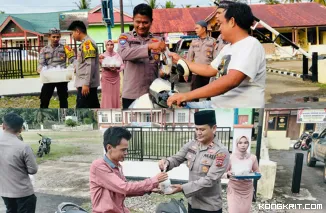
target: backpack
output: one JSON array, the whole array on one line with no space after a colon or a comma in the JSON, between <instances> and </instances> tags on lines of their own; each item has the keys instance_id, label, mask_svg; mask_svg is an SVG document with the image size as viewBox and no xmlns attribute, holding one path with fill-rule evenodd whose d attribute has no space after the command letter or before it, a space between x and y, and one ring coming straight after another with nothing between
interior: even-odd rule
<instances>
[{"instance_id":1,"label":"backpack","mask_svg":"<svg viewBox=\"0 0 326 213\"><path fill-rule=\"evenodd\" d=\"M168 202L164 202L159 204L156 209L156 213L187 213L187 210L185 206L184 207L183 199L177 200L173 198Z\"/></svg>"}]
</instances>

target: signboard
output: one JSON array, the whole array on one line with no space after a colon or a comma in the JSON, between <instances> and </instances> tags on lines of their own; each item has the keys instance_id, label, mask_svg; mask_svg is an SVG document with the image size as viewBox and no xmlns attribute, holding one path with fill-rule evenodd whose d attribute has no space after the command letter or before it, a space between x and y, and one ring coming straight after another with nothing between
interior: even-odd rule
<instances>
[{"instance_id":1,"label":"signboard","mask_svg":"<svg viewBox=\"0 0 326 213\"><path fill-rule=\"evenodd\" d=\"M278 116L277 119L277 123L276 130L285 130L283 131L287 130L287 126L288 116Z\"/></svg>"},{"instance_id":2,"label":"signboard","mask_svg":"<svg viewBox=\"0 0 326 213\"><path fill-rule=\"evenodd\" d=\"M181 38L179 37L184 36L184 33L168 33L166 37L166 42L171 43L169 44L173 43L171 44L177 43Z\"/></svg>"},{"instance_id":3,"label":"signboard","mask_svg":"<svg viewBox=\"0 0 326 213\"><path fill-rule=\"evenodd\" d=\"M84 22L84 23L86 26L87 29L88 27L88 12L67 12L59 14L59 20L60 30L67 30L70 25L73 21L77 21L78 20Z\"/></svg>"},{"instance_id":4,"label":"signboard","mask_svg":"<svg viewBox=\"0 0 326 213\"><path fill-rule=\"evenodd\" d=\"M298 110L297 119L297 123L326 123L326 109L300 109L302 110Z\"/></svg>"}]
</instances>

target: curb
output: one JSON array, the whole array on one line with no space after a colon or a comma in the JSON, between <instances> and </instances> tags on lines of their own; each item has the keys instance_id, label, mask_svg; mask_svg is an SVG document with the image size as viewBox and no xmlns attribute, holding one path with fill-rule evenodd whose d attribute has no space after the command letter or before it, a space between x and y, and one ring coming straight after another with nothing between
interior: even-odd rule
<instances>
[{"instance_id":1,"label":"curb","mask_svg":"<svg viewBox=\"0 0 326 213\"><path fill-rule=\"evenodd\" d=\"M285 61L298 60L298 58L296 57L291 57L287 58L283 58L277 59L270 58L266 58L266 61Z\"/></svg>"},{"instance_id":2,"label":"curb","mask_svg":"<svg viewBox=\"0 0 326 213\"><path fill-rule=\"evenodd\" d=\"M298 74L290 71L286 71L278 69L270 68L267 67L266 70L267 72L279 74L298 78L303 78L303 74Z\"/></svg>"}]
</instances>

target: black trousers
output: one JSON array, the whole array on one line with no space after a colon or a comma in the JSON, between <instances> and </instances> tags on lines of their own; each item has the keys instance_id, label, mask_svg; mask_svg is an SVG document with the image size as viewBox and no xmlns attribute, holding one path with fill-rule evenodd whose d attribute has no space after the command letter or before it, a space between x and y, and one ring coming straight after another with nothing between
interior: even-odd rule
<instances>
[{"instance_id":1,"label":"black trousers","mask_svg":"<svg viewBox=\"0 0 326 213\"><path fill-rule=\"evenodd\" d=\"M222 209L221 209L217 211L208 211L197 209L192 209L190 204L188 204L188 213L222 213Z\"/></svg>"},{"instance_id":2,"label":"black trousers","mask_svg":"<svg viewBox=\"0 0 326 213\"><path fill-rule=\"evenodd\" d=\"M29 196L20 198L10 198L2 197L3 200L7 209L6 213L35 213L36 207L37 198L34 194Z\"/></svg>"},{"instance_id":3,"label":"black trousers","mask_svg":"<svg viewBox=\"0 0 326 213\"><path fill-rule=\"evenodd\" d=\"M40 101L40 108L48 108L52 96L55 88L57 88L57 93L59 98L60 104L60 108L68 108L68 82L62 82L60 83L51 83L43 84L43 86L41 90Z\"/></svg>"},{"instance_id":4,"label":"black trousers","mask_svg":"<svg viewBox=\"0 0 326 213\"><path fill-rule=\"evenodd\" d=\"M194 90L207 85L208 83L209 85L210 77L207 77L196 75L192 75L191 88L191 90ZM199 102L199 99L196 99L194 100L191 101L198 102ZM210 100L210 98L207 98L207 100Z\"/></svg>"},{"instance_id":5,"label":"black trousers","mask_svg":"<svg viewBox=\"0 0 326 213\"><path fill-rule=\"evenodd\" d=\"M136 99L132 99L122 98L122 101L123 109L128 109L129 107Z\"/></svg>"},{"instance_id":6,"label":"black trousers","mask_svg":"<svg viewBox=\"0 0 326 213\"><path fill-rule=\"evenodd\" d=\"M82 95L81 90L82 92L82 87L78 87L77 89L77 93L76 108L100 108L100 105L98 97L97 87L93 88L90 88L90 91L88 95L84 96Z\"/></svg>"}]
</instances>

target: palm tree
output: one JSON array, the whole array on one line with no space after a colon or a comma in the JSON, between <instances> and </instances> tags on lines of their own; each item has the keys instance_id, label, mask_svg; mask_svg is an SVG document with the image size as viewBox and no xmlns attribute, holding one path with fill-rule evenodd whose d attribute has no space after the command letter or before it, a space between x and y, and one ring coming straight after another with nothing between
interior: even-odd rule
<instances>
[{"instance_id":1,"label":"palm tree","mask_svg":"<svg viewBox=\"0 0 326 213\"><path fill-rule=\"evenodd\" d=\"M91 0L81 0L77 3L78 2L74 2L80 10L85 9L90 9Z\"/></svg>"},{"instance_id":2,"label":"palm tree","mask_svg":"<svg viewBox=\"0 0 326 213\"><path fill-rule=\"evenodd\" d=\"M318 3L322 5L326 6L326 0L310 0L310 2L313 2Z\"/></svg>"},{"instance_id":3,"label":"palm tree","mask_svg":"<svg viewBox=\"0 0 326 213\"><path fill-rule=\"evenodd\" d=\"M158 2L157 0L145 0L146 3L153 9L157 9L159 7Z\"/></svg>"},{"instance_id":4,"label":"palm tree","mask_svg":"<svg viewBox=\"0 0 326 213\"><path fill-rule=\"evenodd\" d=\"M265 4L270 5L276 4L280 4L280 1L276 0L262 0L259 2L265 2Z\"/></svg>"},{"instance_id":5,"label":"palm tree","mask_svg":"<svg viewBox=\"0 0 326 213\"><path fill-rule=\"evenodd\" d=\"M50 120L54 120L54 118L52 114L53 114L53 111L50 109L45 109L39 108L41 109L38 109L33 112L34 118L34 122L39 124L43 124L44 122L45 121Z\"/></svg>"},{"instance_id":6,"label":"palm tree","mask_svg":"<svg viewBox=\"0 0 326 213\"><path fill-rule=\"evenodd\" d=\"M165 8L175 8L176 5L171 1L166 1Z\"/></svg>"}]
</instances>

